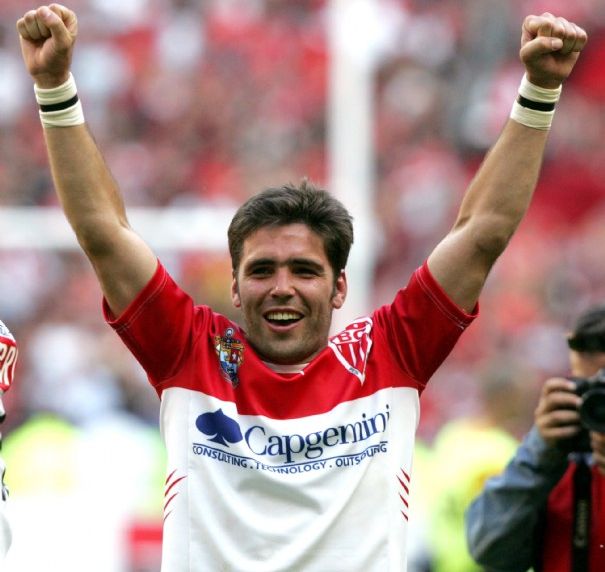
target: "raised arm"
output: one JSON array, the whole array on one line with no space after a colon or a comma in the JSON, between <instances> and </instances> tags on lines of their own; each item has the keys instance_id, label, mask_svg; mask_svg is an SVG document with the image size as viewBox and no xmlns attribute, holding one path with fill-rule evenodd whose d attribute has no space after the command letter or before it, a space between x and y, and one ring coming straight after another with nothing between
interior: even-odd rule
<instances>
[{"instance_id":1,"label":"raised arm","mask_svg":"<svg viewBox=\"0 0 605 572\"><path fill-rule=\"evenodd\" d=\"M472 310L493 264L505 248L527 210L538 178L547 138L549 113L520 106L513 119L509 119L498 140L488 154L466 192L456 221L452 229L429 256L428 264L432 273L454 302L468 311ZM526 99L523 103L532 107L543 107L543 103L557 99L557 91L571 72L587 40L585 30L566 20L546 13L541 16L528 16L523 22L520 56L526 70L526 77L530 84L525 84ZM527 100L528 89L534 102Z\"/></svg>"},{"instance_id":2,"label":"raised arm","mask_svg":"<svg viewBox=\"0 0 605 572\"><path fill-rule=\"evenodd\" d=\"M82 248L90 260L98 277L104 294L114 315L119 315L151 278L157 266L156 256L129 226L120 192L74 102L75 85L69 85L71 60L77 33L77 21L75 13L57 3L27 12L17 23L24 62L35 83L40 99L49 105L43 115L47 118L44 133L53 179L61 204Z\"/></svg>"}]
</instances>

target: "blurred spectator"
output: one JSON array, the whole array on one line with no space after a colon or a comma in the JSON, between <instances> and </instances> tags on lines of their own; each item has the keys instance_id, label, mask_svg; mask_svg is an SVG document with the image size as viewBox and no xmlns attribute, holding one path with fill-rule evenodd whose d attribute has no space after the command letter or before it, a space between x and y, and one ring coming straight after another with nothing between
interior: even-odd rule
<instances>
[{"instance_id":1,"label":"blurred spectator","mask_svg":"<svg viewBox=\"0 0 605 572\"><path fill-rule=\"evenodd\" d=\"M475 381L479 389L479 400L475 414L450 421L439 431L434 442L432 458L428 468L432 475L433 486L429 506L427 546L431 546L433 561L431 570L435 572L479 572L480 568L473 561L468 553L464 529L464 512L469 503L480 491L485 481L500 472L516 449L519 438L525 428L524 420L530 413L526 388L536 386L531 371L515 368L512 360L504 358L489 364L489 371L480 372L481 377Z\"/></svg>"}]
</instances>

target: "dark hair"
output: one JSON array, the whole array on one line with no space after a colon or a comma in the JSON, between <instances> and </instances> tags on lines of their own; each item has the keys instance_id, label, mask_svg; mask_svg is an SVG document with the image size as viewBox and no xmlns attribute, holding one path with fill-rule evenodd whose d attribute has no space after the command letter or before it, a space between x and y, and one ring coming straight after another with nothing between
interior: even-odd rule
<instances>
[{"instance_id":1,"label":"dark hair","mask_svg":"<svg viewBox=\"0 0 605 572\"><path fill-rule=\"evenodd\" d=\"M333 270L336 279L346 265L353 240L353 232L352 217L341 203L326 191L318 188L305 179L297 186L288 184L278 188L269 188L251 197L235 213L228 230L228 243L234 272L238 271L245 239L260 228L268 226L279 226L296 223L303 223L322 238L326 255Z\"/></svg>"},{"instance_id":2,"label":"dark hair","mask_svg":"<svg viewBox=\"0 0 605 572\"><path fill-rule=\"evenodd\" d=\"M580 315L576 321L573 331L568 340L568 344L570 348L579 352L585 352L589 353L600 352L605 352L605 303L591 307Z\"/></svg>"}]
</instances>

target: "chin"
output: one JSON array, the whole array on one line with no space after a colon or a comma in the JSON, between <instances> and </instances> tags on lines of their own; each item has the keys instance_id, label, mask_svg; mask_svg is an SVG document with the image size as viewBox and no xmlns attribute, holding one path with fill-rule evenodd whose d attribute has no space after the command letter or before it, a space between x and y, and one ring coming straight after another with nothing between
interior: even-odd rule
<instances>
[{"instance_id":1,"label":"chin","mask_svg":"<svg viewBox=\"0 0 605 572\"><path fill-rule=\"evenodd\" d=\"M275 351L275 348L271 348L271 350L267 352L258 352L262 354L265 360L280 365L293 365L307 362L317 353L312 350L300 352L300 347L290 351L286 348Z\"/></svg>"}]
</instances>

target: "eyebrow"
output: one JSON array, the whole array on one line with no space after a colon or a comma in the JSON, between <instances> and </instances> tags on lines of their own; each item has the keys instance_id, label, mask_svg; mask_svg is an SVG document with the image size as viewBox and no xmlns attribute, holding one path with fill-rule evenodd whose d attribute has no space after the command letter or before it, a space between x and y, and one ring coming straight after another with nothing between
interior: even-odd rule
<instances>
[{"instance_id":1,"label":"eyebrow","mask_svg":"<svg viewBox=\"0 0 605 572\"><path fill-rule=\"evenodd\" d=\"M286 259L283 264L291 266L307 266L319 271L325 271L325 266L321 263L309 258L299 257L295 257ZM277 266L281 264L274 259L266 257L249 261L243 267L247 269L259 266Z\"/></svg>"}]
</instances>

